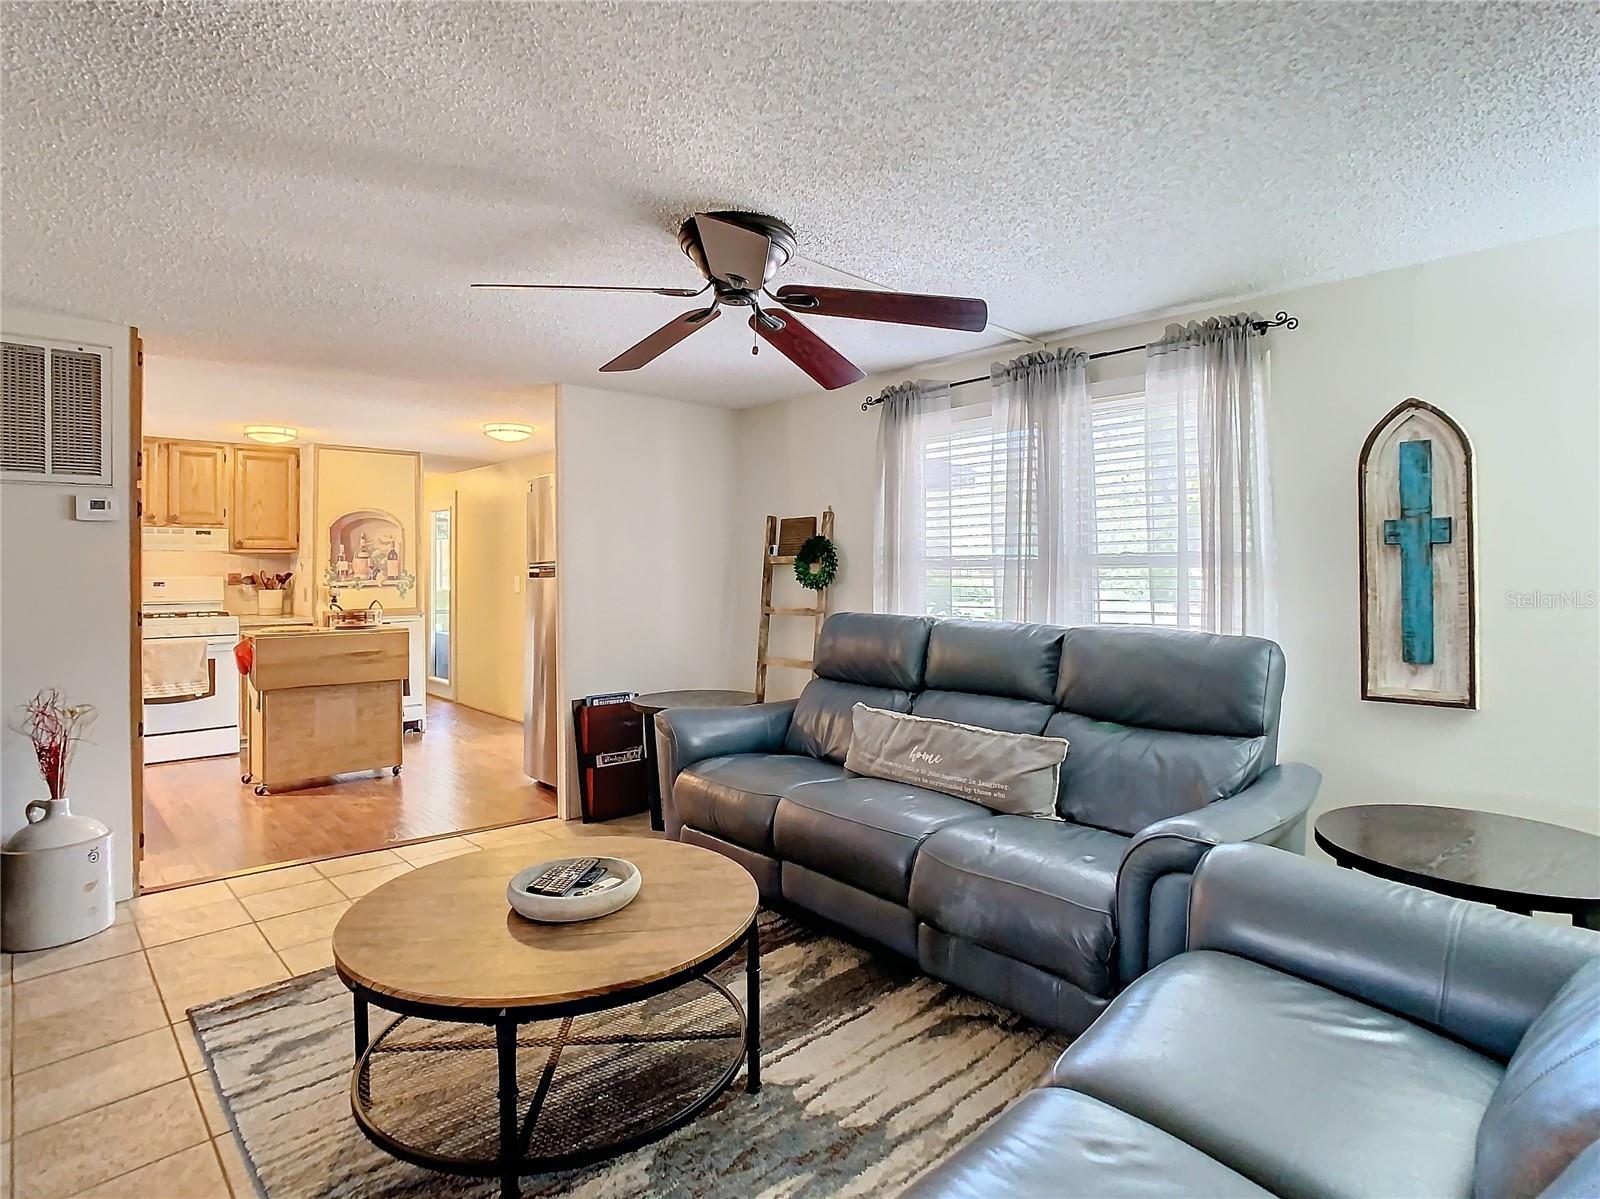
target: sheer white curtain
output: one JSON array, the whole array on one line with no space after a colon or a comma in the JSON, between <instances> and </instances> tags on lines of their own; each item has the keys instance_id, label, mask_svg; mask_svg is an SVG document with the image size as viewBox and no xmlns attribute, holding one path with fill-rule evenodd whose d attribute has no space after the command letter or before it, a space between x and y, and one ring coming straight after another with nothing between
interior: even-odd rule
<instances>
[{"instance_id":1,"label":"sheer white curtain","mask_svg":"<svg viewBox=\"0 0 1600 1199\"><path fill-rule=\"evenodd\" d=\"M875 516L874 611L918 615L927 612L928 540L926 535L928 443L950 434L951 389L946 383L910 382L886 390L880 405L877 447L878 485Z\"/></svg>"},{"instance_id":2,"label":"sheer white curtain","mask_svg":"<svg viewBox=\"0 0 1600 1199\"><path fill-rule=\"evenodd\" d=\"M1257 314L1242 314L1169 327L1164 338L1148 346L1146 393L1151 408L1170 404L1197 432L1198 538L1180 537L1180 577L1193 580L1200 592L1195 624L1215 632L1272 636L1276 628L1276 600L1273 587L1275 544L1272 524L1266 419L1268 377L1264 339L1251 323L1261 319Z\"/></svg>"},{"instance_id":3,"label":"sheer white curtain","mask_svg":"<svg viewBox=\"0 0 1600 1199\"><path fill-rule=\"evenodd\" d=\"M993 418L1004 448L1003 555L1000 594L1001 619L1065 624L1085 623L1094 620L1094 567L1095 517L1092 425L1086 354L1070 349L1034 353L991 367Z\"/></svg>"}]
</instances>

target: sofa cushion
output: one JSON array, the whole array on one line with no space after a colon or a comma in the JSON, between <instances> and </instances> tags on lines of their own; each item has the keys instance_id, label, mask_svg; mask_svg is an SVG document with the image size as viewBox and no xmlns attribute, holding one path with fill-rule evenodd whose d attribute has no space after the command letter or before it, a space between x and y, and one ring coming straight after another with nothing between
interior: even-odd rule
<instances>
[{"instance_id":1,"label":"sofa cushion","mask_svg":"<svg viewBox=\"0 0 1600 1199\"><path fill-rule=\"evenodd\" d=\"M780 797L796 788L824 780L834 780L847 776L842 767L807 756L790 754L741 754L711 758L693 764L678 775L672 795L683 824L750 850L771 855L773 817Z\"/></svg>"},{"instance_id":2,"label":"sofa cushion","mask_svg":"<svg viewBox=\"0 0 1600 1199\"><path fill-rule=\"evenodd\" d=\"M785 749L792 754L802 754L842 764L848 752L852 735L852 709L857 703L902 713L910 712L911 697L908 692L814 677L806 686L797 702L785 739Z\"/></svg>"},{"instance_id":3,"label":"sofa cushion","mask_svg":"<svg viewBox=\"0 0 1600 1199\"><path fill-rule=\"evenodd\" d=\"M996 696L943 690L924 690L913 698L911 710L912 715L955 722L1007 732L1040 734L1055 711L1051 705Z\"/></svg>"},{"instance_id":4,"label":"sofa cushion","mask_svg":"<svg viewBox=\"0 0 1600 1199\"><path fill-rule=\"evenodd\" d=\"M1092 994L1108 995L1112 987L1113 916L1117 870L1128 839L1105 831L1021 816L993 816L988 819L955 824L935 832L923 845L914 865L908 903L919 918L936 928L1063 977Z\"/></svg>"},{"instance_id":5,"label":"sofa cushion","mask_svg":"<svg viewBox=\"0 0 1600 1199\"><path fill-rule=\"evenodd\" d=\"M901 1199L998 1199L1002 1197L1091 1196L1097 1199L1164 1199L1177 1195L1205 1196L1211 1199L1267 1199L1270 1193L1181 1140L1144 1121L1092 1097L1062 1088L1043 1088L1023 1095L968 1143L904 1192Z\"/></svg>"},{"instance_id":6,"label":"sofa cushion","mask_svg":"<svg viewBox=\"0 0 1600 1199\"><path fill-rule=\"evenodd\" d=\"M916 691L923 686L925 657L933 618L869 613L843 612L827 617L818 639L812 659L816 677L902 691Z\"/></svg>"},{"instance_id":7,"label":"sofa cushion","mask_svg":"<svg viewBox=\"0 0 1600 1199\"><path fill-rule=\"evenodd\" d=\"M928 638L924 688L998 696L1053 704L1059 673L1063 628L1032 624L944 619L934 624Z\"/></svg>"},{"instance_id":8,"label":"sofa cushion","mask_svg":"<svg viewBox=\"0 0 1600 1199\"><path fill-rule=\"evenodd\" d=\"M1239 792L1269 766L1266 738L1192 734L1135 727L1095 720L1068 712L1058 712L1045 726L1044 735L1068 740L1072 747L1062 767L1057 812L1066 819L1132 836L1161 819L1190 812Z\"/></svg>"},{"instance_id":9,"label":"sofa cushion","mask_svg":"<svg viewBox=\"0 0 1600 1199\"><path fill-rule=\"evenodd\" d=\"M1086 1093L1163 1129L1278 1195L1320 1199L1390 1196L1464 1197L1471 1194L1475 1133L1503 1071L1496 1061L1399 1017L1303 980L1231 955L1201 949L1165 962L1132 984L1064 1054L1052 1072L1051 1083Z\"/></svg>"},{"instance_id":10,"label":"sofa cushion","mask_svg":"<svg viewBox=\"0 0 1600 1199\"><path fill-rule=\"evenodd\" d=\"M915 855L925 839L941 828L963 820L988 819L992 813L977 804L934 791L874 778L851 778L799 787L778 803L774 821L773 843L779 856L902 905L906 902Z\"/></svg>"},{"instance_id":11,"label":"sofa cushion","mask_svg":"<svg viewBox=\"0 0 1600 1199\"><path fill-rule=\"evenodd\" d=\"M1600 1138L1600 958L1579 969L1527 1031L1509 1063L1478 1132L1474 1192L1478 1199L1534 1199L1591 1143Z\"/></svg>"},{"instance_id":12,"label":"sofa cushion","mask_svg":"<svg viewBox=\"0 0 1600 1199\"><path fill-rule=\"evenodd\" d=\"M1094 719L1128 725L1201 734L1276 738L1284 679L1284 656L1276 643L1258 638L1178 630L1106 626L1067 628L1062 643L1060 673L1055 699L1059 707Z\"/></svg>"}]
</instances>

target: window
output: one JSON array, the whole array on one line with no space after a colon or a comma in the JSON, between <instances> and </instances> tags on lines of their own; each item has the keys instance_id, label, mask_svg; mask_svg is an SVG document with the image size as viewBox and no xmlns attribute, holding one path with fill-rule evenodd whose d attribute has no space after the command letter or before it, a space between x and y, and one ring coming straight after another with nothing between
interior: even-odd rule
<instances>
[{"instance_id":1,"label":"window","mask_svg":"<svg viewBox=\"0 0 1600 1199\"><path fill-rule=\"evenodd\" d=\"M1174 627L1205 627L1197 612L1205 592L1201 584L1198 442L1194 410L1180 413L1177 405L1154 402L1127 380L1092 386L1091 431L1093 462L1092 610L1095 623L1142 624Z\"/></svg>"},{"instance_id":2,"label":"window","mask_svg":"<svg viewBox=\"0 0 1600 1199\"><path fill-rule=\"evenodd\" d=\"M1177 404L1150 403L1139 380L1123 379L1091 387L1092 511L1079 530L1093 577L1088 590L1089 619L1097 623L1204 627L1200 560L1198 442L1194 411L1180 415ZM1037 561L1037 536L1019 538L1029 549L1007 544L1005 522L1008 456L1014 464L1013 442L1024 434L997 428L987 401L952 410L945 426L922 444L923 609L928 615L1002 620L1007 571Z\"/></svg>"},{"instance_id":3,"label":"window","mask_svg":"<svg viewBox=\"0 0 1600 1199\"><path fill-rule=\"evenodd\" d=\"M993 429L988 403L953 411L946 429L924 443L922 470L924 482L923 541L925 613L932 615L994 620L1002 617L1001 594L1004 571L1004 498L1007 433Z\"/></svg>"},{"instance_id":4,"label":"window","mask_svg":"<svg viewBox=\"0 0 1600 1199\"><path fill-rule=\"evenodd\" d=\"M429 678L445 685L450 682L451 598L452 591L451 562L452 510L447 508L432 511L431 546L431 578L429 656Z\"/></svg>"}]
</instances>

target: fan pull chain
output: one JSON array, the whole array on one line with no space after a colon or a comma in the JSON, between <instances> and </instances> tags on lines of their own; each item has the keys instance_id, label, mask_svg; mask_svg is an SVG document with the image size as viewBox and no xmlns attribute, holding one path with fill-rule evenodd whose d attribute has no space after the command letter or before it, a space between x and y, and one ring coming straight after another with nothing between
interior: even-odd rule
<instances>
[{"instance_id":1,"label":"fan pull chain","mask_svg":"<svg viewBox=\"0 0 1600 1199\"><path fill-rule=\"evenodd\" d=\"M752 346L751 351L753 357L759 355L759 338L756 331L752 328Z\"/></svg>"}]
</instances>

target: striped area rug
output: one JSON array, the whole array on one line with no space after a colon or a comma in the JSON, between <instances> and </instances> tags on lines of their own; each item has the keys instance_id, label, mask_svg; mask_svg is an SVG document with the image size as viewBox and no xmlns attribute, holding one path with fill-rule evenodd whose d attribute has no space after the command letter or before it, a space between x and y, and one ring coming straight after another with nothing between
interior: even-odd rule
<instances>
[{"instance_id":1,"label":"striped area rug","mask_svg":"<svg viewBox=\"0 0 1600 1199\"><path fill-rule=\"evenodd\" d=\"M678 1199L785 1199L892 1195L954 1149L1039 1078L1065 1045L1065 1038L924 976L886 952L872 953L770 913L763 913L763 1090L752 1097L737 1083L697 1120L662 1140L588 1168L524 1177L524 1196L610 1199L646 1195ZM351 998L331 968L212 1004L191 1013L221 1100L262 1194L270 1199L486 1197L498 1194L496 1183L440 1174L397 1161L370 1143L357 1128L350 1110ZM494 1133L493 1058L487 1046L471 1080L411 1073L418 1083L408 1095L392 1073L373 1089L457 1149L473 1150ZM595 1050L581 1099L593 1106L597 1080L605 1103L633 1106L649 1101L641 1087L682 1085L669 1070L639 1075L637 1054ZM706 988L699 986L676 1016L669 996L650 1014L653 1026L704 1018ZM405 1030L414 1041L461 1039L463 1026L410 1021ZM542 1054L529 1047L519 1051L526 1095L537 1080ZM742 958L737 956L717 972L735 994L743 996ZM579 1099L553 1092L546 1110L576 1112ZM541 1025L528 1025L524 1044L537 1046ZM373 1008L374 1036L388 1019Z\"/></svg>"}]
</instances>

